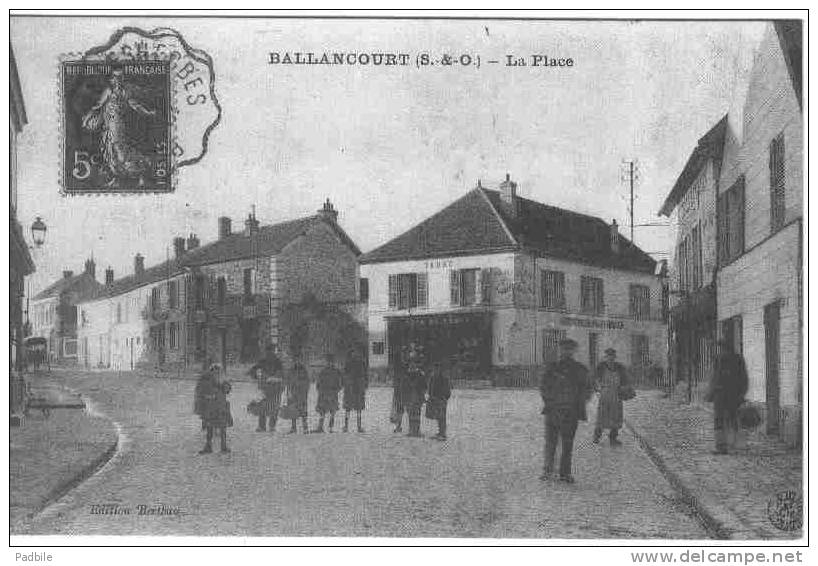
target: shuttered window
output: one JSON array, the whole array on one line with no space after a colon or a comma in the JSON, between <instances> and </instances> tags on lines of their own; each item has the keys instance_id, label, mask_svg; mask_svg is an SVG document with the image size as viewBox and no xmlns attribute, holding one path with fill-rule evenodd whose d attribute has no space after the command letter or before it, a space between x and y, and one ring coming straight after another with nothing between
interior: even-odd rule
<instances>
[{"instance_id":1,"label":"shuttered window","mask_svg":"<svg viewBox=\"0 0 818 566\"><path fill-rule=\"evenodd\" d=\"M719 196L717 208L718 220L718 226L719 262L722 266L732 262L744 252L744 178L742 175L730 189Z\"/></svg>"},{"instance_id":2,"label":"shuttered window","mask_svg":"<svg viewBox=\"0 0 818 566\"><path fill-rule=\"evenodd\" d=\"M559 358L559 342L567 337L566 330L554 329L547 329L543 331L542 338L543 363L557 362Z\"/></svg>"},{"instance_id":3,"label":"shuttered window","mask_svg":"<svg viewBox=\"0 0 818 566\"><path fill-rule=\"evenodd\" d=\"M388 281L389 309L407 309L427 306L428 288L428 279L426 273L391 274Z\"/></svg>"},{"instance_id":4,"label":"shuttered window","mask_svg":"<svg viewBox=\"0 0 818 566\"><path fill-rule=\"evenodd\" d=\"M604 311L604 301L603 280L600 278L581 276L581 295L580 300L582 312L588 314L602 314Z\"/></svg>"},{"instance_id":5,"label":"shuttered window","mask_svg":"<svg viewBox=\"0 0 818 566\"><path fill-rule=\"evenodd\" d=\"M565 277L563 272L546 270L543 270L541 276L541 306L545 308L554 309L565 309Z\"/></svg>"},{"instance_id":6,"label":"shuttered window","mask_svg":"<svg viewBox=\"0 0 818 566\"><path fill-rule=\"evenodd\" d=\"M452 306L470 306L482 301L483 290L481 280L481 273L479 269L461 269L450 271L450 302Z\"/></svg>"},{"instance_id":7,"label":"shuttered window","mask_svg":"<svg viewBox=\"0 0 818 566\"><path fill-rule=\"evenodd\" d=\"M636 284L629 285L630 309L630 316L637 320L648 320L650 317L650 290L648 286Z\"/></svg>"},{"instance_id":8,"label":"shuttered window","mask_svg":"<svg viewBox=\"0 0 818 566\"><path fill-rule=\"evenodd\" d=\"M771 141L769 151L770 196L771 200L770 217L772 233L778 230L784 225L785 219L785 149L784 136L783 132Z\"/></svg>"}]
</instances>

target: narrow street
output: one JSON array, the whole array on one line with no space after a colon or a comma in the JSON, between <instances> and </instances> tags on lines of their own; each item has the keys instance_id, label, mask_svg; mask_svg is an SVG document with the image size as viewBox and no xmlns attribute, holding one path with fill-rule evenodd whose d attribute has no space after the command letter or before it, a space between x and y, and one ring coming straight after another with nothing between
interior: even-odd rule
<instances>
[{"instance_id":1,"label":"narrow street","mask_svg":"<svg viewBox=\"0 0 818 566\"><path fill-rule=\"evenodd\" d=\"M674 492L627 433L621 449L590 443L591 427L584 423L578 432L575 457L576 485L539 482L542 457L542 435L538 395L533 391L489 390L455 390L450 407L450 439L444 443L394 434L387 419L391 389L370 388L364 423L366 433L288 435L289 424L282 421L276 433L255 433L255 422L243 407L258 394L250 383L236 383L231 397L235 426L228 431L232 453L199 456L203 438L198 419L192 415L193 381L161 380L130 373L65 373L63 382L93 400L94 408L120 423L125 437L121 453L99 472L32 521L12 529L15 534L108 535L377 536L381 537L626 538L705 538L705 532L674 497ZM93 514L92 505L115 505L132 510L130 514ZM178 515L138 515L138 505L179 510ZM433 432L435 424L424 419L424 432Z\"/></svg>"}]
</instances>

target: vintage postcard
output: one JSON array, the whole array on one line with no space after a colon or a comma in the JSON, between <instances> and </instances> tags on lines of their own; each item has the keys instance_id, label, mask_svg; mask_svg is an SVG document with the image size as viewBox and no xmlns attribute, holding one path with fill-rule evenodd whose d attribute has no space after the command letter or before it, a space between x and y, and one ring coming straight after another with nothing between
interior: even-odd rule
<instances>
[{"instance_id":1,"label":"vintage postcard","mask_svg":"<svg viewBox=\"0 0 818 566\"><path fill-rule=\"evenodd\" d=\"M10 536L17 546L77 543L102 535L105 543L198 544L213 540L308 544L312 541L412 544L696 543L699 552L713 544L799 545L806 540L805 476L805 123L806 13L788 11L713 20L686 13L662 14L366 13L13 13L10 18ZM719 561L719 557L683 555L683 549L664 562Z\"/></svg>"}]
</instances>

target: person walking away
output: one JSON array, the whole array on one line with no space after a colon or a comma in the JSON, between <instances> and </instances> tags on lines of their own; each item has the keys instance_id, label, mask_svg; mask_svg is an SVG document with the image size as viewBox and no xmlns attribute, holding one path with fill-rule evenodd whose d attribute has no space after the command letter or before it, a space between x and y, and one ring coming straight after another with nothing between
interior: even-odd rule
<instances>
[{"instance_id":1,"label":"person walking away","mask_svg":"<svg viewBox=\"0 0 818 566\"><path fill-rule=\"evenodd\" d=\"M297 433L297 421L300 417L302 424L302 430L305 435L309 432L307 420L308 412L308 396L310 384L308 373L302 362L299 354L294 354L293 364L288 377L287 390L287 407L290 412L291 424L290 434Z\"/></svg>"},{"instance_id":2,"label":"person walking away","mask_svg":"<svg viewBox=\"0 0 818 566\"><path fill-rule=\"evenodd\" d=\"M365 407L366 390L368 386L368 376L363 357L360 352L353 348L349 353L345 364L343 380L343 403L345 412L343 432L348 432L349 426L350 412L354 410L356 413L357 431L361 433L365 432L362 426L362 411Z\"/></svg>"},{"instance_id":3,"label":"person walking away","mask_svg":"<svg viewBox=\"0 0 818 566\"><path fill-rule=\"evenodd\" d=\"M269 431L275 432L281 400L283 385L283 381L280 376L282 365L276 353L274 345L270 344L267 348L264 357L256 364L250 368L250 374L258 380L258 385L264 397L258 416L258 424L256 432L265 432L269 421Z\"/></svg>"},{"instance_id":4,"label":"person walking away","mask_svg":"<svg viewBox=\"0 0 818 566\"><path fill-rule=\"evenodd\" d=\"M212 453L212 442L215 429L219 428L221 448L222 452L229 452L226 437L226 426L232 426L232 419L227 398L229 391L229 384L220 383L218 377L221 367L214 363L207 371L202 372L196 384L194 396L194 413L201 417L202 427L206 433L206 442L204 447L198 454Z\"/></svg>"},{"instance_id":5,"label":"person walking away","mask_svg":"<svg viewBox=\"0 0 818 566\"><path fill-rule=\"evenodd\" d=\"M436 419L438 424L438 433L433 438L437 440L447 440L446 420L447 416L447 404L451 394L451 388L449 376L449 372L440 363L436 363L433 367L429 380L428 389L427 416Z\"/></svg>"},{"instance_id":6,"label":"person walking away","mask_svg":"<svg viewBox=\"0 0 818 566\"><path fill-rule=\"evenodd\" d=\"M342 376L340 372L334 365L334 356L331 354L325 354L325 361L326 364L317 377L316 387L318 394L318 399L316 409L319 414L319 422L317 427L313 432L320 433L324 432L324 425L325 417L329 412L329 432L333 432L335 415L339 407L338 399L338 395L342 387Z\"/></svg>"},{"instance_id":7,"label":"person walking away","mask_svg":"<svg viewBox=\"0 0 818 566\"><path fill-rule=\"evenodd\" d=\"M570 339L565 339L560 342L560 360L548 365L541 379L540 390L544 406L542 412L545 416L545 446L544 469L541 480L553 478L555 453L558 442L562 445L559 470L559 479L568 483L573 483L572 466L572 456L574 437L580 420L587 420L585 404L590 395L591 390L586 367L573 359L578 343Z\"/></svg>"},{"instance_id":8,"label":"person walking away","mask_svg":"<svg viewBox=\"0 0 818 566\"><path fill-rule=\"evenodd\" d=\"M611 446L621 446L621 441L618 440L618 434L623 422L623 402L619 394L620 387L629 386L629 379L625 367L616 360L616 350L612 348L607 348L604 353L606 358L596 367L594 387L599 393L596 421L593 437L593 443L599 443L604 430L609 430L609 440Z\"/></svg>"},{"instance_id":9,"label":"person walking away","mask_svg":"<svg viewBox=\"0 0 818 566\"><path fill-rule=\"evenodd\" d=\"M714 422L716 446L714 453L719 455L727 454L729 446L735 447L736 437L738 433L738 410L743 402L748 389L748 378L745 363L741 355L733 352L729 342L723 339L718 341L719 353L715 362L714 372L706 399L714 404Z\"/></svg>"},{"instance_id":10,"label":"person walking away","mask_svg":"<svg viewBox=\"0 0 818 566\"><path fill-rule=\"evenodd\" d=\"M412 342L409 348L405 378L405 384L402 393L402 398L408 413L409 430L408 437L420 437L421 411L425 399L426 387L426 373L423 366L424 361L422 351L416 343Z\"/></svg>"}]
</instances>

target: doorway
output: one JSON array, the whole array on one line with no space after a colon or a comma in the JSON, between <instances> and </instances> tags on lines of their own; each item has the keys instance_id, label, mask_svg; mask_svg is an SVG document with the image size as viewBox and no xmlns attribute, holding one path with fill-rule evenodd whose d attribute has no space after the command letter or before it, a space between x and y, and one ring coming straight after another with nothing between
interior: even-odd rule
<instances>
[{"instance_id":1,"label":"doorway","mask_svg":"<svg viewBox=\"0 0 818 566\"><path fill-rule=\"evenodd\" d=\"M764 307L765 351L765 380L767 415L767 434L777 434L779 430L780 384L780 373L779 369L780 357L780 305L777 300Z\"/></svg>"}]
</instances>

